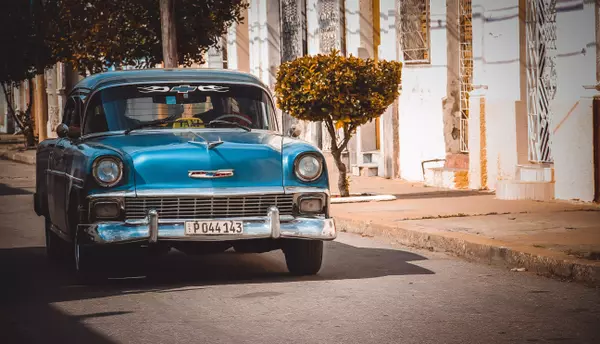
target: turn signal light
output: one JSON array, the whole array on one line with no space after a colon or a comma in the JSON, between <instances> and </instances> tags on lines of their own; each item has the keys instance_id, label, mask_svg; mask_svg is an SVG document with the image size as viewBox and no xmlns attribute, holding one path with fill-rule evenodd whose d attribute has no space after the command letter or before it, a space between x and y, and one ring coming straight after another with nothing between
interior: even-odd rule
<instances>
[{"instance_id":1,"label":"turn signal light","mask_svg":"<svg viewBox=\"0 0 600 344\"><path fill-rule=\"evenodd\" d=\"M309 198L307 199L303 199L300 201L299 208L300 212L305 213L317 213L321 212L323 208L322 199L318 198Z\"/></svg>"},{"instance_id":2,"label":"turn signal light","mask_svg":"<svg viewBox=\"0 0 600 344\"><path fill-rule=\"evenodd\" d=\"M96 220L105 219L115 219L119 218L120 214L120 208L118 202L99 202L94 205L94 216Z\"/></svg>"}]
</instances>

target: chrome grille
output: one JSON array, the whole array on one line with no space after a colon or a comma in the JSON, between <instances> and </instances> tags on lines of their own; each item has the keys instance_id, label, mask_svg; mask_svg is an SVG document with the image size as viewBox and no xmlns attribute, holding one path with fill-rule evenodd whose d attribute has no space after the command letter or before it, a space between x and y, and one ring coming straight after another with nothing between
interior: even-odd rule
<instances>
[{"instance_id":1,"label":"chrome grille","mask_svg":"<svg viewBox=\"0 0 600 344\"><path fill-rule=\"evenodd\" d=\"M222 218L245 217L261 217L266 216L269 207L274 206L278 208L281 215L291 215L293 206L293 195L260 195L217 197L129 197L125 199L126 219L141 219L145 217L149 209L155 209L158 213L160 219L199 219Z\"/></svg>"}]
</instances>

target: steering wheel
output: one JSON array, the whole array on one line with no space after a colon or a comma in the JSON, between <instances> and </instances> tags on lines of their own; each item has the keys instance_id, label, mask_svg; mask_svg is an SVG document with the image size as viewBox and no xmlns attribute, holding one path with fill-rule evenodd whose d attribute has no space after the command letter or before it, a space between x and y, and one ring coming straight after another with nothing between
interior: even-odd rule
<instances>
[{"instance_id":1,"label":"steering wheel","mask_svg":"<svg viewBox=\"0 0 600 344\"><path fill-rule=\"evenodd\" d=\"M230 114L224 114L214 119L217 120L225 120L225 118L234 118L233 122L236 122L242 125L252 125L252 119L248 116L243 114L237 113L232 113ZM246 123L241 123L244 122Z\"/></svg>"}]
</instances>

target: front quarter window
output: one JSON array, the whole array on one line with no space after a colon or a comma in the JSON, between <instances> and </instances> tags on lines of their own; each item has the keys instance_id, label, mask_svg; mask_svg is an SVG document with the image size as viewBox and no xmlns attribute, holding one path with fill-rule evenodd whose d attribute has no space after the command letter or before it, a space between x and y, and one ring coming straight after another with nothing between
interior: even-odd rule
<instances>
[{"instance_id":1,"label":"front quarter window","mask_svg":"<svg viewBox=\"0 0 600 344\"><path fill-rule=\"evenodd\" d=\"M100 91L93 95L87 108L84 129L85 134L113 131L128 130L134 128L168 129L189 127L200 128L208 128L211 121L232 122L253 129L275 129L275 125L272 121L272 104L267 94L260 87L241 85L184 84L142 84L111 87ZM165 119L169 119L168 123L160 123Z\"/></svg>"}]
</instances>

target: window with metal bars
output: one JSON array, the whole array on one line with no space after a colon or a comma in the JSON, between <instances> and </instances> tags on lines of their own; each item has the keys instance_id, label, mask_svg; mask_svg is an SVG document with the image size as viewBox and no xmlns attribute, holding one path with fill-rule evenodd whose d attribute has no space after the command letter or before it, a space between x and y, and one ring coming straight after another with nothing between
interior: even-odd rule
<instances>
[{"instance_id":1,"label":"window with metal bars","mask_svg":"<svg viewBox=\"0 0 600 344\"><path fill-rule=\"evenodd\" d=\"M426 64L430 63L430 5L429 0L404 0L400 2L400 24L399 31L404 60L405 63L412 64Z\"/></svg>"}]
</instances>

